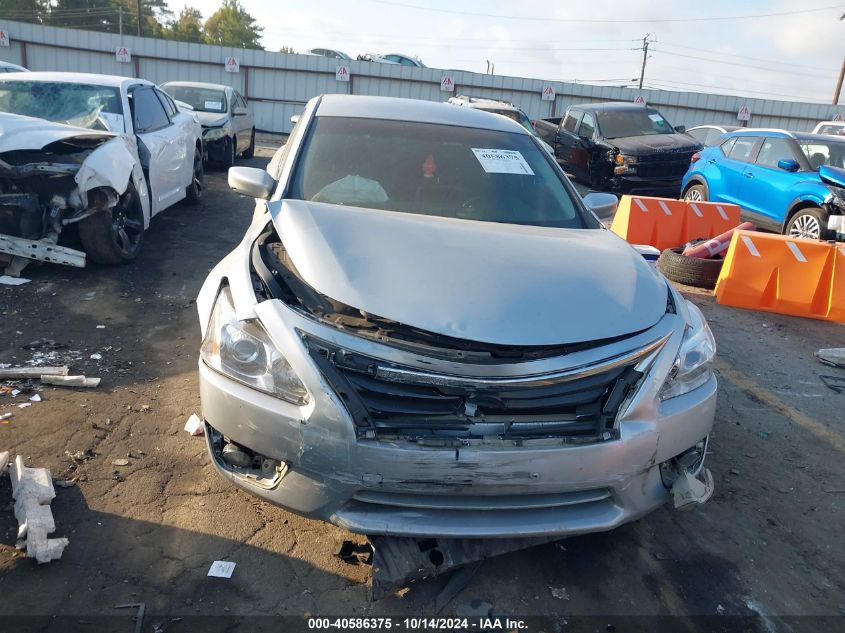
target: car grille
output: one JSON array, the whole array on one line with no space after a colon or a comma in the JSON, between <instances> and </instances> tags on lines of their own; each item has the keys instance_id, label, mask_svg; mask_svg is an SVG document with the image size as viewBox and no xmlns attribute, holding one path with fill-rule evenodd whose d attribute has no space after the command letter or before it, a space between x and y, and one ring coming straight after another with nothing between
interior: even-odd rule
<instances>
[{"instance_id":1,"label":"car grille","mask_svg":"<svg viewBox=\"0 0 845 633\"><path fill-rule=\"evenodd\" d=\"M664 154L663 153L647 156L638 157L637 170L637 176L644 178L682 178L689 168L693 151L686 151L682 152Z\"/></svg>"},{"instance_id":2,"label":"car grille","mask_svg":"<svg viewBox=\"0 0 845 633\"><path fill-rule=\"evenodd\" d=\"M620 405L643 375L634 368L638 360L651 349L628 356L626 362L612 362L578 373L534 378L530 380L515 378L481 379L437 375L401 366L340 348L328 343L306 338L311 355L365 437L411 437L423 441L434 437L459 439L483 437L521 438L532 437L560 437L587 442L611 438Z\"/></svg>"}]
</instances>

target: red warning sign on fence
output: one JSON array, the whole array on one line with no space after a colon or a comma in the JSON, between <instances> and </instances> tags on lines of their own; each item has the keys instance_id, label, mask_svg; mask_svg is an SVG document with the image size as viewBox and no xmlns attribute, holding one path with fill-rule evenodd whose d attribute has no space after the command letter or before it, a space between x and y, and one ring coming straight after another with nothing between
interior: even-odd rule
<instances>
[{"instance_id":1,"label":"red warning sign on fence","mask_svg":"<svg viewBox=\"0 0 845 633\"><path fill-rule=\"evenodd\" d=\"M542 100L550 101L554 101L556 96L554 88L552 85L548 85L543 88L542 93Z\"/></svg>"},{"instance_id":2,"label":"red warning sign on fence","mask_svg":"<svg viewBox=\"0 0 845 633\"><path fill-rule=\"evenodd\" d=\"M446 75L441 78L441 88L440 86L441 91L449 92L453 92L454 88L454 81L452 75Z\"/></svg>"},{"instance_id":3,"label":"red warning sign on fence","mask_svg":"<svg viewBox=\"0 0 845 633\"><path fill-rule=\"evenodd\" d=\"M115 56L117 61L123 63L131 63L131 53L129 47L121 46L116 49Z\"/></svg>"},{"instance_id":4,"label":"red warning sign on fence","mask_svg":"<svg viewBox=\"0 0 845 633\"><path fill-rule=\"evenodd\" d=\"M239 62L238 58L232 57L228 57L225 62L225 72L239 73Z\"/></svg>"}]
</instances>

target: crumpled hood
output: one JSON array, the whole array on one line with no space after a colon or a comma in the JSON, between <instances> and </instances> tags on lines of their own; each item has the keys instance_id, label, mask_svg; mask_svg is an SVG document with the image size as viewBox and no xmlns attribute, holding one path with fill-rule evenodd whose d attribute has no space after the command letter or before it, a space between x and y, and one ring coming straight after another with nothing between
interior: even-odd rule
<instances>
[{"instance_id":1,"label":"crumpled hood","mask_svg":"<svg viewBox=\"0 0 845 633\"><path fill-rule=\"evenodd\" d=\"M106 139L116 136L108 132L85 129L52 122L41 119L6 113L0 113L0 153L26 149L32 149L39 150L54 142L72 138L102 138Z\"/></svg>"},{"instance_id":2,"label":"crumpled hood","mask_svg":"<svg viewBox=\"0 0 845 633\"><path fill-rule=\"evenodd\" d=\"M435 333L484 343L521 346L566 344L609 338L640 331L654 325L666 311L667 285L632 248L609 231L541 228L400 213L293 200L270 203L274 224L297 270L306 282L325 296L378 316Z\"/></svg>"},{"instance_id":3,"label":"crumpled hood","mask_svg":"<svg viewBox=\"0 0 845 633\"><path fill-rule=\"evenodd\" d=\"M207 112L199 111L194 111L194 113L203 127L218 127L223 125L226 123L228 116L224 113Z\"/></svg>"},{"instance_id":4,"label":"crumpled hood","mask_svg":"<svg viewBox=\"0 0 845 633\"><path fill-rule=\"evenodd\" d=\"M701 148L700 144L694 139L684 134L675 133L671 134L660 134L613 138L606 140L612 145L619 148L622 153L633 155L643 155L670 150L685 151L693 151Z\"/></svg>"}]
</instances>

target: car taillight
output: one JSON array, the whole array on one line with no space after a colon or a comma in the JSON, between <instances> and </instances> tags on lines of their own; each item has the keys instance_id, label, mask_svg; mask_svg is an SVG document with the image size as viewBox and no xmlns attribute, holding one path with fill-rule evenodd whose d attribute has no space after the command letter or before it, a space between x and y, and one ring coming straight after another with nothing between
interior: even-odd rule
<instances>
[{"instance_id":1,"label":"car taillight","mask_svg":"<svg viewBox=\"0 0 845 633\"><path fill-rule=\"evenodd\" d=\"M691 165L700 159L700 154L699 152L695 152L691 157Z\"/></svg>"}]
</instances>

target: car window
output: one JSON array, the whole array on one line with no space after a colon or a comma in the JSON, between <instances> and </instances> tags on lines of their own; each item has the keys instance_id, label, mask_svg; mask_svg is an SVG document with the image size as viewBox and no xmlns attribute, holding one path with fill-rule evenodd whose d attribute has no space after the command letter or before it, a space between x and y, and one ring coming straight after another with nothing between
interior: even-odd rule
<instances>
[{"instance_id":1,"label":"car window","mask_svg":"<svg viewBox=\"0 0 845 633\"><path fill-rule=\"evenodd\" d=\"M706 136L702 144L708 147L716 145L719 143L719 140L724 133L722 130L714 128L709 128L707 132Z\"/></svg>"},{"instance_id":2,"label":"car window","mask_svg":"<svg viewBox=\"0 0 845 633\"><path fill-rule=\"evenodd\" d=\"M578 131L578 136L582 138L589 139L593 138L595 130L595 120L592 114L585 112Z\"/></svg>"},{"instance_id":3,"label":"car window","mask_svg":"<svg viewBox=\"0 0 845 633\"><path fill-rule=\"evenodd\" d=\"M155 94L153 88L141 87L133 91L131 103L132 107L135 133L151 132L165 127L170 124L168 117L161 102Z\"/></svg>"},{"instance_id":4,"label":"car window","mask_svg":"<svg viewBox=\"0 0 845 633\"><path fill-rule=\"evenodd\" d=\"M311 125L285 197L309 201L470 220L577 229L600 227L595 218L584 212L549 155L527 134L477 128L365 118L317 117Z\"/></svg>"},{"instance_id":5,"label":"car window","mask_svg":"<svg viewBox=\"0 0 845 633\"><path fill-rule=\"evenodd\" d=\"M574 133L576 129L580 113L581 112L570 112L566 115L563 126L565 130Z\"/></svg>"},{"instance_id":6,"label":"car window","mask_svg":"<svg viewBox=\"0 0 845 633\"><path fill-rule=\"evenodd\" d=\"M688 130L688 134L694 138L698 143L706 144L705 141L711 129L707 128L701 128L699 129Z\"/></svg>"},{"instance_id":7,"label":"car window","mask_svg":"<svg viewBox=\"0 0 845 633\"><path fill-rule=\"evenodd\" d=\"M158 90L155 90L156 94L161 101L164 108L169 118L172 119L176 115L177 111L175 105L168 95Z\"/></svg>"},{"instance_id":8,"label":"car window","mask_svg":"<svg viewBox=\"0 0 845 633\"><path fill-rule=\"evenodd\" d=\"M521 110L501 109L488 109L486 111L506 117L518 123L532 134L537 134L529 118Z\"/></svg>"},{"instance_id":9,"label":"car window","mask_svg":"<svg viewBox=\"0 0 845 633\"><path fill-rule=\"evenodd\" d=\"M845 126L839 125L828 124L820 127L817 133L819 134L834 135L842 135L845 130Z\"/></svg>"},{"instance_id":10,"label":"car window","mask_svg":"<svg viewBox=\"0 0 845 633\"><path fill-rule=\"evenodd\" d=\"M54 122L97 130L124 131L123 110L119 88L113 87L75 83L1 79L0 84L0 111L49 120Z\"/></svg>"},{"instance_id":11,"label":"car window","mask_svg":"<svg viewBox=\"0 0 845 633\"><path fill-rule=\"evenodd\" d=\"M728 154L728 157L734 160L743 161L747 162L751 160L752 151L759 137L747 137L737 137Z\"/></svg>"},{"instance_id":12,"label":"car window","mask_svg":"<svg viewBox=\"0 0 845 633\"><path fill-rule=\"evenodd\" d=\"M161 88L174 99L187 103L196 111L202 112L225 113L228 111L228 106L225 91L215 88L200 87L168 84L161 84Z\"/></svg>"},{"instance_id":13,"label":"car window","mask_svg":"<svg viewBox=\"0 0 845 633\"><path fill-rule=\"evenodd\" d=\"M234 96L237 108L238 107L246 107L246 104L244 100L240 94L236 91L235 90L234 95Z\"/></svg>"},{"instance_id":14,"label":"car window","mask_svg":"<svg viewBox=\"0 0 845 633\"><path fill-rule=\"evenodd\" d=\"M758 164L769 167L777 168L778 162L783 159L795 159L791 146L785 138L770 137L765 139L762 145L756 161Z\"/></svg>"},{"instance_id":15,"label":"car window","mask_svg":"<svg viewBox=\"0 0 845 633\"><path fill-rule=\"evenodd\" d=\"M385 55L384 58L385 59L389 61L398 63L400 61L398 56L396 55Z\"/></svg>"},{"instance_id":16,"label":"car window","mask_svg":"<svg viewBox=\"0 0 845 633\"><path fill-rule=\"evenodd\" d=\"M726 157L730 152L736 142L736 137L726 139L720 146L720 149Z\"/></svg>"},{"instance_id":17,"label":"car window","mask_svg":"<svg viewBox=\"0 0 845 633\"><path fill-rule=\"evenodd\" d=\"M821 165L828 165L840 168L845 168L845 142L839 142L832 140L830 142L813 140L809 141L799 140L798 145L806 157L812 170L816 171Z\"/></svg>"},{"instance_id":18,"label":"car window","mask_svg":"<svg viewBox=\"0 0 845 633\"><path fill-rule=\"evenodd\" d=\"M598 125L604 138L615 138L674 133L674 130L667 120L657 111L653 109L637 108L638 109L608 110L598 112Z\"/></svg>"}]
</instances>

